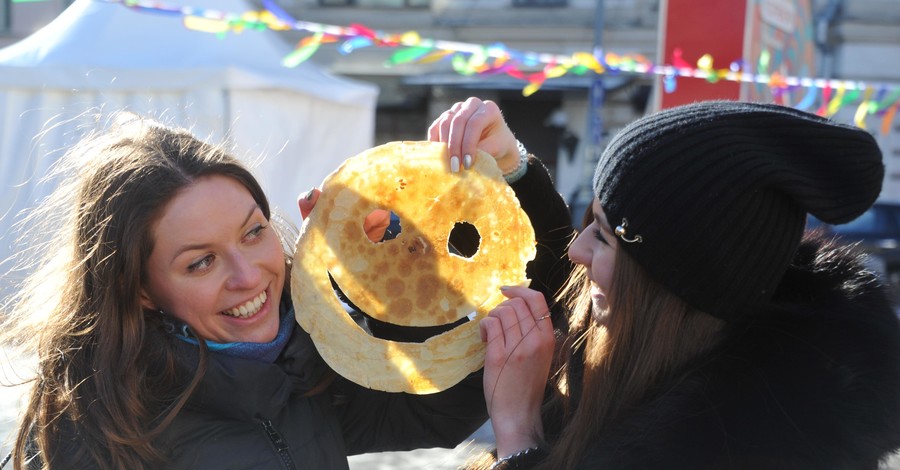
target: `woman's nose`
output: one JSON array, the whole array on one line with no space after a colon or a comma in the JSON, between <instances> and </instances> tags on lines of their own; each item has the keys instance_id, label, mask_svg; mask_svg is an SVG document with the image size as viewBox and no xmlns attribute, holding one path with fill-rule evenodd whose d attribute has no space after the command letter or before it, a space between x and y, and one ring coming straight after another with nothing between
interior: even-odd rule
<instances>
[{"instance_id":1,"label":"woman's nose","mask_svg":"<svg viewBox=\"0 0 900 470\"><path fill-rule=\"evenodd\" d=\"M578 234L574 241L570 245L567 251L567 255L572 262L584 266L588 266L590 261L590 254L585 242L585 238L587 235L588 230L584 230Z\"/></svg>"},{"instance_id":2,"label":"woman's nose","mask_svg":"<svg viewBox=\"0 0 900 470\"><path fill-rule=\"evenodd\" d=\"M233 255L230 265L231 271L229 274L226 285L227 288L236 290L257 287L261 278L261 269L244 254L241 253Z\"/></svg>"}]
</instances>

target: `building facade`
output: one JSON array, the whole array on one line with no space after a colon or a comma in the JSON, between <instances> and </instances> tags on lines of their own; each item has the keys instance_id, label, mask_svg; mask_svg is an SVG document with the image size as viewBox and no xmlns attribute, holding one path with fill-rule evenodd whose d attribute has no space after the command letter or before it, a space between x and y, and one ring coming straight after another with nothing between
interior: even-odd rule
<instances>
[{"instance_id":1,"label":"building facade","mask_svg":"<svg viewBox=\"0 0 900 470\"><path fill-rule=\"evenodd\" d=\"M517 136L548 163L561 193L575 206L584 195L594 160L607 137L652 107L649 97L657 79L641 75L609 74L602 77L603 97L590 94L593 76L568 76L546 82L539 92L526 98L521 94L524 82L507 77L475 77L456 74L447 62L425 65L384 66L393 51L388 48L370 48L344 55L324 45L314 59L334 72L377 83L381 90L376 138L377 142L421 138L429 121L454 101L473 95L498 101ZM428 38L486 45L501 43L514 50L565 55L598 47L607 52L642 55L652 61L662 61L658 56L661 29L660 0L282 0L279 4L294 17L307 21L343 26L357 22L375 30L398 33L413 30ZM816 77L900 85L900 0L810 0L816 49ZM875 117L868 120L884 151L888 173L882 199L900 200L900 118L883 134ZM834 117L852 123L856 106L847 106ZM791 0L745 0L779 7ZM720 34L710 25L710 40ZM746 4L744 0L733 0L737 8ZM288 40L299 40L297 33Z\"/></svg>"},{"instance_id":2,"label":"building facade","mask_svg":"<svg viewBox=\"0 0 900 470\"><path fill-rule=\"evenodd\" d=\"M570 75L547 81L537 93L523 97L525 82L505 75L465 76L454 72L448 60L427 64L385 65L395 48L367 47L348 54L339 53L338 44L323 44L311 60L333 72L379 85L380 93L376 122L376 143L424 138L428 124L452 103L472 95L498 101L516 135L552 169L559 191L575 206L586 193L594 160L607 137L649 109L656 78L638 74ZM625 54L638 54L656 62L660 37L660 0L277 0L277 4L296 19L339 27L357 23L374 30L395 33L414 31L424 38L484 45L500 43L513 50L565 55L596 50ZM900 0L812 0L819 77L900 84ZM0 48L31 33L64 8L70 0L51 0L35 3L16 3L0 0ZM900 200L900 118L887 134L877 133L889 168L883 198ZM286 30L282 34L287 44L295 44L310 33ZM846 109L835 117L852 122L853 109ZM251 0L247 8L262 8L262 0ZM775 4L791 0L745 0ZM178 4L191 5L189 0L178 0Z\"/></svg>"}]
</instances>

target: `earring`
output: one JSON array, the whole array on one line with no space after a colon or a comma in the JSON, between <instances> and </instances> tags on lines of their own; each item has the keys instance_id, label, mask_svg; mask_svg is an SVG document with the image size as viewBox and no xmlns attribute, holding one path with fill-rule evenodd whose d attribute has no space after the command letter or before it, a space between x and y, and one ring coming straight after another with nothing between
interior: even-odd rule
<instances>
[{"instance_id":1,"label":"earring","mask_svg":"<svg viewBox=\"0 0 900 470\"><path fill-rule=\"evenodd\" d=\"M162 325L163 331L170 334L175 332L177 327L169 315L168 315L161 309L157 309L156 311L159 315L162 320Z\"/></svg>"},{"instance_id":2,"label":"earring","mask_svg":"<svg viewBox=\"0 0 900 470\"><path fill-rule=\"evenodd\" d=\"M615 227L615 235L619 237L624 241L628 243L641 243L643 238L639 235L636 235L631 239L626 238L626 231L628 224L627 219L623 218L621 225Z\"/></svg>"}]
</instances>

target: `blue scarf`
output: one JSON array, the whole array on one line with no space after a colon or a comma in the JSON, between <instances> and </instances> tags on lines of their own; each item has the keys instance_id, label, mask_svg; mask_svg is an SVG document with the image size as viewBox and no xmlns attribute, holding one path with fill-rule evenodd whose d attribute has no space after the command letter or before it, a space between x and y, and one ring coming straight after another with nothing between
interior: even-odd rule
<instances>
[{"instance_id":1,"label":"blue scarf","mask_svg":"<svg viewBox=\"0 0 900 470\"><path fill-rule=\"evenodd\" d=\"M240 342L220 343L209 340L205 342L209 350L231 356L270 363L274 362L287 343L296 324L293 307L290 302L281 302L280 307L280 321L278 333L272 341L264 343L248 342ZM168 317L165 323L166 330L182 341L199 346L198 340L188 325L174 318Z\"/></svg>"}]
</instances>

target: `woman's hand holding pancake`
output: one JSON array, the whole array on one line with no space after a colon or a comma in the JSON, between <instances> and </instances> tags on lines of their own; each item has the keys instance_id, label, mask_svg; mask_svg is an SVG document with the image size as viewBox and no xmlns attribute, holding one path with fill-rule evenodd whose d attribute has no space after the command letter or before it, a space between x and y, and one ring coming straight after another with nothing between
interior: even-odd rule
<instances>
[{"instance_id":1,"label":"woman's hand holding pancake","mask_svg":"<svg viewBox=\"0 0 900 470\"><path fill-rule=\"evenodd\" d=\"M547 383L555 342L554 330L545 299L541 293L524 287L502 287L502 292L508 299L497 306L480 323L482 341L487 343L483 383L488 412L492 420L497 446L497 454L500 458L536 445L543 437L540 409Z\"/></svg>"},{"instance_id":2,"label":"woman's hand holding pancake","mask_svg":"<svg viewBox=\"0 0 900 470\"><path fill-rule=\"evenodd\" d=\"M516 139L504 120L499 107L492 101L472 97L463 102L457 102L451 108L440 115L431 125L428 130L428 139L432 141L445 142L448 147L451 171L470 168L479 148L494 157L504 175L518 168L520 158Z\"/></svg>"}]
</instances>

